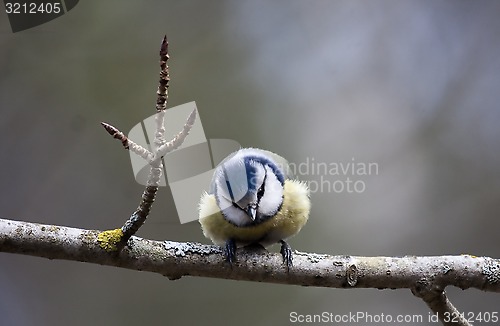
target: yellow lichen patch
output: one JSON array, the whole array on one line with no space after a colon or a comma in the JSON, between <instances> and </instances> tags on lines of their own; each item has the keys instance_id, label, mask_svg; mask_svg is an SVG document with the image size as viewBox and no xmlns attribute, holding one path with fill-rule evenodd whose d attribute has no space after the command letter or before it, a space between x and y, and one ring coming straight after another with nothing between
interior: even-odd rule
<instances>
[{"instance_id":1,"label":"yellow lichen patch","mask_svg":"<svg viewBox=\"0 0 500 326\"><path fill-rule=\"evenodd\" d=\"M117 245L120 241L123 235L123 233L121 229L116 229L112 230L107 230L102 232L98 234L98 239L97 239L101 248L109 252L118 250L117 249Z\"/></svg>"}]
</instances>

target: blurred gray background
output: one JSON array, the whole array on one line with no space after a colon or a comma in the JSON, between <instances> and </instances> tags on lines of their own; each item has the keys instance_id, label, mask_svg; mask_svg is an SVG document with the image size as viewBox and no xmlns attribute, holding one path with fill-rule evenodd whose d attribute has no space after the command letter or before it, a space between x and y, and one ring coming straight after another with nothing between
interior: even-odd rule
<instances>
[{"instance_id":1,"label":"blurred gray background","mask_svg":"<svg viewBox=\"0 0 500 326\"><path fill-rule=\"evenodd\" d=\"M314 192L312 198L313 207L309 223L290 243L296 250L320 253L363 255L437 255L466 253L499 257L498 218L500 207L500 1L248 1L82 1L66 15L46 24L13 35L5 14L0 14L0 217L4 218L93 229L118 228L137 206L143 187L134 182L128 153L100 127L99 121L108 121L125 132L154 112L158 74L158 48L165 32L170 40L171 68L170 107L196 100L207 138L231 138L246 146L264 148L285 156L291 162L300 163L311 157L317 162L377 162L379 174L356 177L367 185L363 193ZM88 264L0 253L0 325L135 325L199 325L219 323L245 325L289 325L289 313L313 314L325 311L340 315L359 311L374 314L429 314L428 308L408 290L348 290L301 287L187 277L173 282L159 275ZM206 242L197 222L179 225L169 188L162 188L152 214L138 235L149 239ZM449 288L448 294L461 312L499 311L499 294ZM319 181L317 175L300 178Z\"/></svg>"}]
</instances>

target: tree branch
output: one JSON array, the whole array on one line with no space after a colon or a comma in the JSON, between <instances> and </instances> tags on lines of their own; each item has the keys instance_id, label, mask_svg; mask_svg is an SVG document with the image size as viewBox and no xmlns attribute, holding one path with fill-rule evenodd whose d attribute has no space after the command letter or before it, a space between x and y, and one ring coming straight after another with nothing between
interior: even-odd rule
<instances>
[{"instance_id":1,"label":"tree branch","mask_svg":"<svg viewBox=\"0 0 500 326\"><path fill-rule=\"evenodd\" d=\"M448 284L462 289L473 288L485 291L500 292L500 260L486 257L477 257L469 255L449 256L362 257L352 256L334 256L310 253L294 252L294 267L287 272L279 253L270 253L262 248L248 248L240 250L237 261L231 267L225 260L221 250L218 246L195 243L183 243L167 241L154 241L133 236L122 251L108 251L98 237L101 231L0 219L0 251L48 258L78 261L120 267L135 270L159 273L173 280L185 276L195 276L309 286L340 288L412 289L415 295L422 297L432 307L433 298L427 295L429 288L439 294Z\"/></svg>"}]
</instances>

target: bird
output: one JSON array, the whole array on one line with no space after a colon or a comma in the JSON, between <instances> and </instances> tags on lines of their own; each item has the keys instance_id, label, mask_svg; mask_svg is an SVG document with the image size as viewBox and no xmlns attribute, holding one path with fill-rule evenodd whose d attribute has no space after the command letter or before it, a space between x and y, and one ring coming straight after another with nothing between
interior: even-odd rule
<instances>
[{"instance_id":1,"label":"bird","mask_svg":"<svg viewBox=\"0 0 500 326\"><path fill-rule=\"evenodd\" d=\"M236 258L236 249L250 245L258 244L264 247L280 242L283 261L288 271L293 265L292 249L285 240L297 234L308 221L311 206L309 189L306 183L295 179L288 162L282 157L272 152L256 148L242 148L226 157L215 169L208 192L202 194L199 205L199 220L204 236L223 249L227 260L231 266Z\"/></svg>"}]
</instances>

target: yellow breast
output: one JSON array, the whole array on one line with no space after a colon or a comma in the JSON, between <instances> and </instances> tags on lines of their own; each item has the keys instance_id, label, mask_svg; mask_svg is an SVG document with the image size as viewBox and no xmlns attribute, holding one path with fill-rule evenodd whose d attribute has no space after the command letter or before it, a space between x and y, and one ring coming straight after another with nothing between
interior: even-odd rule
<instances>
[{"instance_id":1,"label":"yellow breast","mask_svg":"<svg viewBox=\"0 0 500 326\"><path fill-rule=\"evenodd\" d=\"M227 240L234 239L240 247L253 243L259 243L266 246L288 238L298 233L308 220L310 209L309 189L306 184L296 180L286 180L284 185L283 202L282 206L278 213L273 217L257 225L246 227L239 227L229 222L225 219L217 206L216 200L214 196L209 194L204 194L200 201L200 216L199 220L205 237L209 238L214 243L223 247Z\"/></svg>"}]
</instances>

